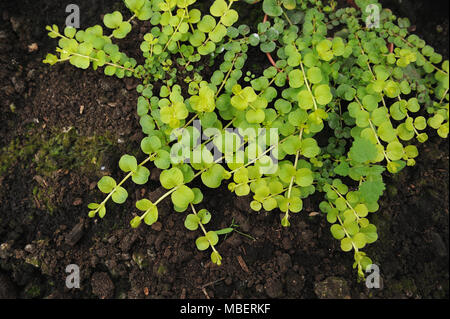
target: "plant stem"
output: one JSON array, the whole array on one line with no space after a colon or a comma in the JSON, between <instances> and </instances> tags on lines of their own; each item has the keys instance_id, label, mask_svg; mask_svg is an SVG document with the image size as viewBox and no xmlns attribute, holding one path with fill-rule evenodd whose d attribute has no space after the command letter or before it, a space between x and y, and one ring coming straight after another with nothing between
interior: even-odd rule
<instances>
[{"instance_id":1,"label":"plant stem","mask_svg":"<svg viewBox=\"0 0 450 319\"><path fill-rule=\"evenodd\" d=\"M129 172L114 188L107 196L97 208L95 211L96 214L100 208L106 204L106 203L109 199L114 193L118 187L119 187L133 175L133 172ZM140 167L144 165L149 161L153 159L156 154L157 153L152 153L143 161L139 164L138 163L138 167Z\"/></svg>"},{"instance_id":2,"label":"plant stem","mask_svg":"<svg viewBox=\"0 0 450 319\"><path fill-rule=\"evenodd\" d=\"M292 176L290 182L287 195L288 201L290 198L292 189L295 176ZM296 154L294 164L294 168L297 169L298 159L299 159L300 151L297 151ZM288 220L289 218L289 203L285 214L285 218ZM302 140L303 128L300 130L299 137L300 141Z\"/></svg>"},{"instance_id":3,"label":"plant stem","mask_svg":"<svg viewBox=\"0 0 450 319\"><path fill-rule=\"evenodd\" d=\"M201 221L198 222L200 223L198 223L203 233L204 233L205 237L208 241L213 251L220 255L212 243L206 235L207 235L207 232L203 225ZM193 204L191 202L190 204L191 208L194 214L194 215L198 217L197 213Z\"/></svg>"}]
</instances>

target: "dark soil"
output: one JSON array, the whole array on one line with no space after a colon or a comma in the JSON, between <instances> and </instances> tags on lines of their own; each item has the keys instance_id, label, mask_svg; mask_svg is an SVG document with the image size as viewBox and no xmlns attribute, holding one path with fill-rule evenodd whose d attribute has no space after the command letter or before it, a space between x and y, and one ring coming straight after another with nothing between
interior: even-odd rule
<instances>
[{"instance_id":1,"label":"dark soil","mask_svg":"<svg viewBox=\"0 0 450 319\"><path fill-rule=\"evenodd\" d=\"M71 1L50 0L46 1L24 0L0 3L0 298L319 298L449 298L448 252L449 242L449 217L448 186L449 158L448 139L443 140L432 134L429 142L419 147L420 156L415 167L406 169L394 178L387 178L388 190L381 200L380 211L371 217L379 231L379 241L365 249L382 271L383 288L370 290L358 282L351 255L340 251L339 244L331 235L324 216L314 214L318 202L306 203L304 211L293 218L289 229L281 228L278 213L249 213L248 199L233 197L224 186L218 190L205 190L205 207L214 213L212 228L228 227L233 220L240 225L239 230L255 239L235 233L220 242L218 249L224 258L222 267L211 265L208 253L195 250L195 232L187 232L183 225L184 215L173 212L168 202L162 204L160 221L151 227L129 228L129 221L135 212L134 199L149 195L150 199L160 191L156 182L151 182L144 188L126 184L131 197L124 206L110 205L104 220L88 220L86 204L102 198L95 186L99 177L105 174L120 176L117 165L121 154L137 151L141 135L135 109L137 97L135 81L110 78L91 70L83 71L66 64L50 67L41 63L43 57L55 48L55 41L48 38L44 29L47 24L63 25L66 16L65 8ZM418 34L448 59L448 1L408 1L386 0L396 13L410 17ZM124 6L117 1L79 0L82 28L101 22L101 14ZM136 44L146 31L144 25L120 44L132 57L139 58ZM81 288L66 289L66 266L76 264L80 266Z\"/></svg>"}]
</instances>

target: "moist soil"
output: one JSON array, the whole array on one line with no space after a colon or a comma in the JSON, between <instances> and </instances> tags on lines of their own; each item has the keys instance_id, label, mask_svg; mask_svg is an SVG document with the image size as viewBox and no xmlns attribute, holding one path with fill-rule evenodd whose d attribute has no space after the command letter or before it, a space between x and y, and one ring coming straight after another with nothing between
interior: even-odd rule
<instances>
[{"instance_id":1,"label":"moist soil","mask_svg":"<svg viewBox=\"0 0 450 319\"><path fill-rule=\"evenodd\" d=\"M442 140L430 131L430 140L424 145L419 145L420 156L415 167L407 168L395 177L386 176L387 190L380 203L380 210L371 217L379 232L379 241L364 249L381 270L382 286L378 289L367 289L363 282L358 282L356 272L352 267L353 255L340 251L339 242L333 239L323 215L317 213L318 199L306 200L303 212L292 217L290 229L281 228L278 213L250 213L248 198L237 198L224 187L205 191L204 207L213 213L210 229L226 228L233 222L239 225L238 231L221 239L217 247L223 257L223 265L218 267L209 262L209 253L197 251L194 243L197 233L188 231L183 227L184 215L173 211L169 202L162 202L159 221L151 227L130 228L129 221L137 212L132 203L144 196L155 199L162 191L157 182L157 169L152 169L153 178L144 188L127 183L130 199L123 205L108 204L105 219L88 219L86 204L102 198L95 184L102 175L122 176L116 165L121 155L127 153L142 157L137 151L142 137L135 108L138 95L135 80L110 78L98 71L77 69L66 63L50 67L41 62L46 53L53 51L57 42L46 36L45 25L56 23L62 27L66 18L65 8L71 1L1 1L0 11L0 298L449 298L448 252L449 242L449 215L448 186L449 158L448 139ZM448 1L406 1L386 0L386 4L398 15L410 17L416 32L448 60ZM124 8L120 1L79 0L82 28L100 23L103 13ZM138 45L149 25L141 22L129 37L118 44L139 61ZM66 288L66 266L77 264L80 270L80 288ZM255 58L251 63L260 69L269 65L267 61ZM257 10L252 10L254 18L258 20Z\"/></svg>"}]
</instances>

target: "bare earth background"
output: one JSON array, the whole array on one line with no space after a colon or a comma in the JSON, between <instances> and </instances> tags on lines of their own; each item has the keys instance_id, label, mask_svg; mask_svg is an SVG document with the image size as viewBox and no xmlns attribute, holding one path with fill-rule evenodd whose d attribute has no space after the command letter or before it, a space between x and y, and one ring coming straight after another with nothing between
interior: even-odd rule
<instances>
[{"instance_id":1,"label":"bare earth background","mask_svg":"<svg viewBox=\"0 0 450 319\"><path fill-rule=\"evenodd\" d=\"M152 180L145 188L127 184L131 198L123 205L109 205L105 220L88 220L86 204L102 197L95 184L104 173L120 177L117 164L121 154L130 153L142 157L137 151L142 137L135 112L137 81L110 78L92 70L83 71L66 64L51 67L40 63L47 52L53 51L57 42L46 36L45 25L55 23L62 27L66 17L65 8L73 0L23 0L0 2L0 286L0 298L205 298L206 294L212 298L370 298L449 298L449 228L448 176L449 168L448 142L430 133L430 142L419 146L420 156L415 167L406 169L396 177L385 176L389 187L381 202L380 211L371 217L379 231L379 241L365 249L382 271L383 289L370 291L357 281L351 254L340 252L339 242L333 239L326 221L321 215L309 217L310 213L318 210L319 196L306 202L304 211L293 218L291 229L282 229L277 213L249 213L247 198L236 198L224 188L205 192L205 207L213 213L212 228L228 227L233 219L240 226L239 230L254 237L255 241L236 233L221 241L218 248L224 258L222 267L214 267L209 260L209 253L196 251L194 241L196 234L183 229L184 215L173 212L169 202L162 203L160 222L151 227L129 228L129 220L133 217L135 199L159 194L158 183ZM418 34L448 59L448 1L408 1L384 0L385 5L401 16L410 18ZM81 28L101 23L101 14L124 8L120 1L76 0L81 8ZM136 59L140 57L138 44L148 29L148 24L141 22L127 39L120 42L121 48ZM66 265L77 263L81 270L81 289L65 289ZM247 23L254 24L261 16L258 6L241 5ZM258 69L269 66L263 55L247 62Z\"/></svg>"}]
</instances>

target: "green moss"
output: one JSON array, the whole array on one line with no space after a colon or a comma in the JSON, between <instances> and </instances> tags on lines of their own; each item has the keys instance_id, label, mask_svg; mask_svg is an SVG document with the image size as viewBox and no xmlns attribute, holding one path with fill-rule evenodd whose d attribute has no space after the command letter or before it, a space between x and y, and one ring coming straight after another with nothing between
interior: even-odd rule
<instances>
[{"instance_id":1,"label":"green moss","mask_svg":"<svg viewBox=\"0 0 450 319\"><path fill-rule=\"evenodd\" d=\"M36 298L40 296L41 294L41 290L39 286L37 285L31 285L25 292L28 297L32 298Z\"/></svg>"},{"instance_id":2,"label":"green moss","mask_svg":"<svg viewBox=\"0 0 450 319\"><path fill-rule=\"evenodd\" d=\"M52 212L58 207L59 203L56 191L58 191L58 183L53 181L57 175L56 171L65 171L76 172L80 175L96 174L100 169L101 164L104 162L104 155L108 149L115 146L114 140L112 136L83 136L78 134L74 128L63 132L53 130L48 128L43 132L39 129L30 126L28 135L15 138L9 145L2 148L0 154L0 176L6 176L15 167L20 167L23 171L31 170L32 176L38 176L37 180L38 184L31 189L32 196L38 203L39 208Z\"/></svg>"},{"instance_id":3,"label":"green moss","mask_svg":"<svg viewBox=\"0 0 450 319\"><path fill-rule=\"evenodd\" d=\"M15 165L19 161L28 158L33 154L34 154L38 146L39 145L27 144L23 145L18 137L17 139L12 140L8 146L2 148L0 154L0 176L4 176L8 170L10 168Z\"/></svg>"},{"instance_id":4,"label":"green moss","mask_svg":"<svg viewBox=\"0 0 450 319\"><path fill-rule=\"evenodd\" d=\"M37 257L33 256L34 257L27 257L25 260L25 262L37 268L41 266L40 265L38 258L37 260Z\"/></svg>"},{"instance_id":5,"label":"green moss","mask_svg":"<svg viewBox=\"0 0 450 319\"><path fill-rule=\"evenodd\" d=\"M155 265L156 266L154 270L156 270L156 276L161 277L162 277L166 275L168 270L164 263L164 262L161 261L159 264Z\"/></svg>"},{"instance_id":6,"label":"green moss","mask_svg":"<svg viewBox=\"0 0 450 319\"><path fill-rule=\"evenodd\" d=\"M71 170L78 170L82 173L87 173L98 170L102 159L102 154L110 147L114 145L111 137L101 136L79 136L73 128L67 132L55 135L44 141L41 146L33 161L36 165L36 173L43 176L49 176L55 171L60 169Z\"/></svg>"},{"instance_id":7,"label":"green moss","mask_svg":"<svg viewBox=\"0 0 450 319\"><path fill-rule=\"evenodd\" d=\"M148 265L148 263L143 252L138 251L133 253L132 256L133 261L135 261L137 265L138 265L140 269L143 269L147 267ZM159 268L158 271L159 273Z\"/></svg>"}]
</instances>

